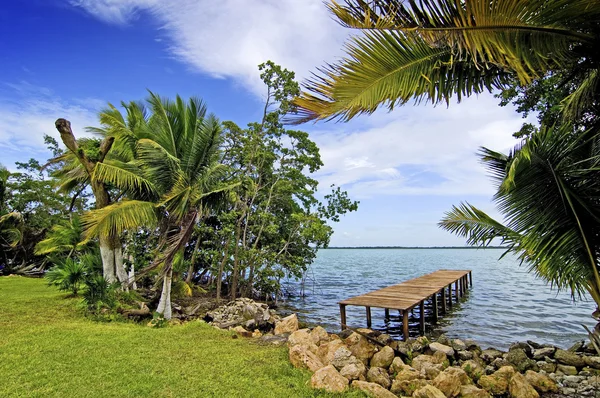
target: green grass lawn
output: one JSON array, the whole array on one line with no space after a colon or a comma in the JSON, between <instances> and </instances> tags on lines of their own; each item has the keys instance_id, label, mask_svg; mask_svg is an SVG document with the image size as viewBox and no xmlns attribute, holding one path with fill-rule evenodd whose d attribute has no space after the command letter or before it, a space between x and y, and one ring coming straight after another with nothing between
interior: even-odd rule
<instances>
[{"instance_id":1,"label":"green grass lawn","mask_svg":"<svg viewBox=\"0 0 600 398\"><path fill-rule=\"evenodd\" d=\"M243 339L233 339L229 332L219 331L199 321L180 326L157 329L126 323L98 323L85 318L77 308L78 299L69 298L46 285L44 280L19 277L2 277L0 281L0 397L251 397L364 397L357 390L346 394L328 394L310 389L308 385L310 374L293 368L288 361L286 348L264 347Z\"/></svg>"}]
</instances>

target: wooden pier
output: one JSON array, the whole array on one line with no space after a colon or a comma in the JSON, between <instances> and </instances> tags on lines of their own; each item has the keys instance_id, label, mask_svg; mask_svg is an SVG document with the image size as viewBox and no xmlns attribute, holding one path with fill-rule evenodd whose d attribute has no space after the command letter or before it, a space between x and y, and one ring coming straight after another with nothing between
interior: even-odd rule
<instances>
[{"instance_id":1,"label":"wooden pier","mask_svg":"<svg viewBox=\"0 0 600 398\"><path fill-rule=\"evenodd\" d=\"M432 273L398 284L347 299L339 302L341 318L342 329L346 329L346 306L350 305L366 307L367 327L371 328L371 308L385 308L385 318L389 319L389 309L399 310L402 314L403 332L404 341L409 337L409 312L419 305L420 313L420 331L423 335L425 331L425 302L431 299L432 313L432 321L437 322L440 304L443 313L453 306L453 296L456 303L463 296L468 288L472 286L472 274L470 270L439 270Z\"/></svg>"}]
</instances>

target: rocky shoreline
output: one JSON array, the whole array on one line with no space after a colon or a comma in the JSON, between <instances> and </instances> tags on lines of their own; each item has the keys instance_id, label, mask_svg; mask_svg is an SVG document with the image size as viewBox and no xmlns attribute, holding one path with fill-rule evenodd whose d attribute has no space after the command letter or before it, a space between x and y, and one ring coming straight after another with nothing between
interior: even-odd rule
<instances>
[{"instance_id":1,"label":"rocky shoreline","mask_svg":"<svg viewBox=\"0 0 600 398\"><path fill-rule=\"evenodd\" d=\"M350 388L360 389L375 397L452 398L479 398L500 397L523 398L600 398L600 357L589 343L580 342L567 349L531 341L513 343L507 352L491 348L483 349L472 340L449 339L442 335L434 341L421 337L407 341L395 341L388 335L368 329L346 330L338 334L328 332L322 327L299 329L298 320L295 314L282 319L266 306L247 299L239 299L208 313L205 319L216 327L229 329L244 337L255 337L257 341L265 343L287 344L292 365L312 372L311 387L339 393Z\"/></svg>"}]
</instances>

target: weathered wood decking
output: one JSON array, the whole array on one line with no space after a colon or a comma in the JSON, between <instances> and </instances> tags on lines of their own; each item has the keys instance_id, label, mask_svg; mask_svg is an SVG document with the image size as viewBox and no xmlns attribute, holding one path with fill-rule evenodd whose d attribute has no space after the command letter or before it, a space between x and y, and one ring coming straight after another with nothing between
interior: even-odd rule
<instances>
[{"instance_id":1,"label":"weathered wood decking","mask_svg":"<svg viewBox=\"0 0 600 398\"><path fill-rule=\"evenodd\" d=\"M452 307L453 298L452 285L454 284L455 299L458 300L472 284L472 275L470 270L439 270L432 273L398 284L347 299L339 302L341 318L342 329L346 328L346 306L350 305L366 307L367 327L371 327L371 307L385 309L385 316L389 320L389 309L401 310L403 323L403 336L406 341L408 337L408 316L410 311L418 305L420 309L420 330L423 335L425 328L425 301L431 299L433 323L437 321L439 304L441 304L441 310L445 313L448 307Z\"/></svg>"}]
</instances>

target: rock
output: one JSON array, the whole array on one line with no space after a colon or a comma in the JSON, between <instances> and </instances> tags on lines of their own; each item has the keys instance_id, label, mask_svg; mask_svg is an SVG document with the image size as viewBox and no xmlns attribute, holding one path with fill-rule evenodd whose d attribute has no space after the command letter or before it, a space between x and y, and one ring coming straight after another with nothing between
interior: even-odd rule
<instances>
[{"instance_id":1,"label":"rock","mask_svg":"<svg viewBox=\"0 0 600 398\"><path fill-rule=\"evenodd\" d=\"M441 351L436 351L432 356L433 363L440 364L444 364L444 363L448 364L448 359L446 354Z\"/></svg>"},{"instance_id":2,"label":"rock","mask_svg":"<svg viewBox=\"0 0 600 398\"><path fill-rule=\"evenodd\" d=\"M450 346L456 351L462 351L467 350L467 345L462 340L458 339L452 339L451 342Z\"/></svg>"},{"instance_id":3,"label":"rock","mask_svg":"<svg viewBox=\"0 0 600 398\"><path fill-rule=\"evenodd\" d=\"M434 364L434 360L433 356L431 356L422 354L412 359L412 367L416 369L417 371L421 372L422 369L427 365L432 365Z\"/></svg>"},{"instance_id":4,"label":"rock","mask_svg":"<svg viewBox=\"0 0 600 398\"><path fill-rule=\"evenodd\" d=\"M329 392L342 392L346 390L348 386L348 379L343 376L331 365L329 365L318 370L312 375L311 380L311 387L317 389L323 389Z\"/></svg>"},{"instance_id":5,"label":"rock","mask_svg":"<svg viewBox=\"0 0 600 398\"><path fill-rule=\"evenodd\" d=\"M278 322L276 322L274 332L275 335L278 335L286 333L292 333L298 330L298 319L296 313L282 319Z\"/></svg>"},{"instance_id":6,"label":"rock","mask_svg":"<svg viewBox=\"0 0 600 398\"><path fill-rule=\"evenodd\" d=\"M596 369L600 369L600 357L598 356L585 356L584 359L585 365Z\"/></svg>"},{"instance_id":7,"label":"rock","mask_svg":"<svg viewBox=\"0 0 600 398\"><path fill-rule=\"evenodd\" d=\"M261 331L257 329L252 332L252 337L255 338L259 338L263 336L262 332L259 332Z\"/></svg>"},{"instance_id":8,"label":"rock","mask_svg":"<svg viewBox=\"0 0 600 398\"><path fill-rule=\"evenodd\" d=\"M461 367L469 377L475 381L479 380L479 379L483 374L484 376L484 368L477 362L473 360L468 360L463 363Z\"/></svg>"},{"instance_id":9,"label":"rock","mask_svg":"<svg viewBox=\"0 0 600 398\"><path fill-rule=\"evenodd\" d=\"M481 349L474 340L470 339L466 339L464 342L467 347L467 350L481 352Z\"/></svg>"},{"instance_id":10,"label":"rock","mask_svg":"<svg viewBox=\"0 0 600 398\"><path fill-rule=\"evenodd\" d=\"M402 370L402 368L405 364L404 363L400 357L395 357L392 362L392 363L389 368L389 373L392 374L393 374L397 373Z\"/></svg>"},{"instance_id":11,"label":"rock","mask_svg":"<svg viewBox=\"0 0 600 398\"><path fill-rule=\"evenodd\" d=\"M516 368L517 367L506 360L507 359L501 358L496 358L496 359L492 361L490 365L494 367L495 369L499 369L505 366L512 366Z\"/></svg>"},{"instance_id":12,"label":"rock","mask_svg":"<svg viewBox=\"0 0 600 398\"><path fill-rule=\"evenodd\" d=\"M459 378L459 379L462 385L467 385L472 384L472 382L469 376L468 376L464 370L458 367L449 367L443 372L455 375Z\"/></svg>"},{"instance_id":13,"label":"rock","mask_svg":"<svg viewBox=\"0 0 600 398\"><path fill-rule=\"evenodd\" d=\"M584 372L588 375L591 376L596 376L600 375L600 369L592 368L588 367L584 367L579 373L579 374L583 374L581 373Z\"/></svg>"},{"instance_id":14,"label":"rock","mask_svg":"<svg viewBox=\"0 0 600 398\"><path fill-rule=\"evenodd\" d=\"M265 345L282 346L286 344L288 340L288 336L278 335L279 336L271 335L264 335L256 340L258 344Z\"/></svg>"},{"instance_id":15,"label":"rock","mask_svg":"<svg viewBox=\"0 0 600 398\"><path fill-rule=\"evenodd\" d=\"M458 375L452 372L447 369L439 374L433 381L432 385L444 393L446 397L451 398L458 396L460 392L461 385L461 381Z\"/></svg>"},{"instance_id":16,"label":"rock","mask_svg":"<svg viewBox=\"0 0 600 398\"><path fill-rule=\"evenodd\" d=\"M492 375L484 375L479 378L478 383L479 386L484 389L488 392L493 395L500 395L505 394L508 390L509 382L514 374L515 374L515 370L510 366L506 366L493 373Z\"/></svg>"},{"instance_id":17,"label":"rock","mask_svg":"<svg viewBox=\"0 0 600 398\"><path fill-rule=\"evenodd\" d=\"M408 365L404 365L400 371L396 374L395 379L399 381L408 380L408 381L416 379L421 379L422 377L420 373L415 369Z\"/></svg>"},{"instance_id":18,"label":"rock","mask_svg":"<svg viewBox=\"0 0 600 398\"><path fill-rule=\"evenodd\" d=\"M473 385L463 385L462 387L461 385L460 396L462 398L491 398L490 394L488 392Z\"/></svg>"},{"instance_id":19,"label":"rock","mask_svg":"<svg viewBox=\"0 0 600 398\"><path fill-rule=\"evenodd\" d=\"M539 361L536 363L540 371L543 371L547 373L554 373L556 370L556 365L557 364L544 361Z\"/></svg>"},{"instance_id":20,"label":"rock","mask_svg":"<svg viewBox=\"0 0 600 398\"><path fill-rule=\"evenodd\" d=\"M576 352L580 352L584 350L585 346L585 341L582 340L575 343L567 350L574 353Z\"/></svg>"},{"instance_id":21,"label":"rock","mask_svg":"<svg viewBox=\"0 0 600 398\"><path fill-rule=\"evenodd\" d=\"M371 367L367 372L366 378L368 382L376 383L387 389L389 389L392 383L388 373L387 374L387 370L379 367Z\"/></svg>"},{"instance_id":22,"label":"rock","mask_svg":"<svg viewBox=\"0 0 600 398\"><path fill-rule=\"evenodd\" d=\"M351 385L352 387L363 391L371 395L376 398L397 398L395 394L392 393L378 384L369 382L354 380Z\"/></svg>"},{"instance_id":23,"label":"rock","mask_svg":"<svg viewBox=\"0 0 600 398\"><path fill-rule=\"evenodd\" d=\"M565 376L562 380L563 385L567 387L571 387L575 388L579 386L585 379L586 378L582 376L568 375L570 376Z\"/></svg>"},{"instance_id":24,"label":"rock","mask_svg":"<svg viewBox=\"0 0 600 398\"><path fill-rule=\"evenodd\" d=\"M378 367L388 369L393 361L395 355L394 351L391 347L385 346L378 352L374 354L370 361L370 367Z\"/></svg>"},{"instance_id":25,"label":"rock","mask_svg":"<svg viewBox=\"0 0 600 398\"><path fill-rule=\"evenodd\" d=\"M320 326L316 326L310 333L310 337L313 343L318 346L324 343L328 343L330 339L329 335L326 330L322 327Z\"/></svg>"},{"instance_id":26,"label":"rock","mask_svg":"<svg viewBox=\"0 0 600 398\"><path fill-rule=\"evenodd\" d=\"M526 380L534 387L534 389L540 393L554 392L558 392L558 387L556 383L551 379L548 376L531 371L527 371L525 375Z\"/></svg>"},{"instance_id":27,"label":"rock","mask_svg":"<svg viewBox=\"0 0 600 398\"><path fill-rule=\"evenodd\" d=\"M567 351L561 349L557 349L554 355L554 359L556 359L559 363L580 368L585 366L585 360L579 355L573 352Z\"/></svg>"},{"instance_id":28,"label":"rock","mask_svg":"<svg viewBox=\"0 0 600 398\"><path fill-rule=\"evenodd\" d=\"M525 372L526 370L534 368L536 364L533 360L529 359L526 352L523 348L517 347L512 347L509 351L507 356L506 361L511 364L520 372ZM531 349L528 344L527 346L531 352ZM526 344L525 342L520 344Z\"/></svg>"},{"instance_id":29,"label":"rock","mask_svg":"<svg viewBox=\"0 0 600 398\"><path fill-rule=\"evenodd\" d=\"M366 380L366 368L362 362L358 361L356 363L348 364L341 369L339 373L350 381L357 380L362 380L362 381Z\"/></svg>"},{"instance_id":30,"label":"rock","mask_svg":"<svg viewBox=\"0 0 600 398\"><path fill-rule=\"evenodd\" d=\"M577 368L573 366L558 364L557 367L556 371L557 373L561 373L565 375L577 375L578 373Z\"/></svg>"},{"instance_id":31,"label":"rock","mask_svg":"<svg viewBox=\"0 0 600 398\"><path fill-rule=\"evenodd\" d=\"M374 345L368 342L366 338L356 333L352 333L349 337L347 337L344 341L347 346L353 354L356 357L362 361L367 366L372 357L375 353L376 349Z\"/></svg>"},{"instance_id":32,"label":"rock","mask_svg":"<svg viewBox=\"0 0 600 398\"><path fill-rule=\"evenodd\" d=\"M450 345L451 343L450 339L444 334L443 334L438 337L437 342L444 345Z\"/></svg>"},{"instance_id":33,"label":"rock","mask_svg":"<svg viewBox=\"0 0 600 398\"><path fill-rule=\"evenodd\" d=\"M245 329L241 326L237 326L231 329L231 330L237 334L243 337L247 337L248 338L253 337L253 333Z\"/></svg>"},{"instance_id":34,"label":"rock","mask_svg":"<svg viewBox=\"0 0 600 398\"><path fill-rule=\"evenodd\" d=\"M390 389L391 392L395 394L400 395L412 396L415 391L424 387L430 383L422 379L416 379L411 381L404 380L402 381L394 380Z\"/></svg>"},{"instance_id":35,"label":"rock","mask_svg":"<svg viewBox=\"0 0 600 398\"><path fill-rule=\"evenodd\" d=\"M528 357L531 357L532 353L532 348L528 343L524 342L516 342L518 343L513 343L509 348L509 352L514 349L521 349L525 352Z\"/></svg>"},{"instance_id":36,"label":"rock","mask_svg":"<svg viewBox=\"0 0 600 398\"><path fill-rule=\"evenodd\" d=\"M331 364L335 366L337 369L341 369L347 365L360 363L364 365L358 358L356 358L348 348L344 346L342 346L335 351Z\"/></svg>"},{"instance_id":37,"label":"rock","mask_svg":"<svg viewBox=\"0 0 600 398\"><path fill-rule=\"evenodd\" d=\"M442 391L441 391L437 388L431 385L427 385L415 391L412 396L414 398L446 398L446 397Z\"/></svg>"},{"instance_id":38,"label":"rock","mask_svg":"<svg viewBox=\"0 0 600 398\"><path fill-rule=\"evenodd\" d=\"M337 339L333 339L327 343L323 343L318 347L317 354L321 361L326 365L332 364L332 362L334 359L335 352L340 348L343 347L347 348L341 340Z\"/></svg>"},{"instance_id":39,"label":"rock","mask_svg":"<svg viewBox=\"0 0 600 398\"><path fill-rule=\"evenodd\" d=\"M423 376L427 379L432 380L436 378L442 371L443 369L443 365L439 364L434 364L424 363L420 373Z\"/></svg>"},{"instance_id":40,"label":"rock","mask_svg":"<svg viewBox=\"0 0 600 398\"><path fill-rule=\"evenodd\" d=\"M515 373L512 377L509 383L509 393L512 398L540 398L538 393L521 373Z\"/></svg>"},{"instance_id":41,"label":"rock","mask_svg":"<svg viewBox=\"0 0 600 398\"><path fill-rule=\"evenodd\" d=\"M501 351L492 348L488 348L488 349L482 351L481 356L480 354L481 359L485 361L486 363L490 363L497 358L501 358L502 357L504 353Z\"/></svg>"},{"instance_id":42,"label":"rock","mask_svg":"<svg viewBox=\"0 0 600 398\"><path fill-rule=\"evenodd\" d=\"M295 345L309 345L314 344L310 336L310 329L300 329L295 331L289 335L287 343L289 348Z\"/></svg>"},{"instance_id":43,"label":"rock","mask_svg":"<svg viewBox=\"0 0 600 398\"><path fill-rule=\"evenodd\" d=\"M473 359L474 355L473 352L465 350L461 351L459 351L458 350L457 355L460 360L465 361Z\"/></svg>"},{"instance_id":44,"label":"rock","mask_svg":"<svg viewBox=\"0 0 600 398\"><path fill-rule=\"evenodd\" d=\"M553 347L543 347L538 349L534 349L532 353L532 358L536 360L540 360L547 356L551 358L556 349Z\"/></svg>"},{"instance_id":45,"label":"rock","mask_svg":"<svg viewBox=\"0 0 600 398\"><path fill-rule=\"evenodd\" d=\"M207 313L204 319L213 325L223 329L239 326L247 326L253 330L259 328L262 330L271 330L279 318L270 310L266 304L256 302L247 298L241 298L230 302Z\"/></svg>"},{"instance_id":46,"label":"rock","mask_svg":"<svg viewBox=\"0 0 600 398\"><path fill-rule=\"evenodd\" d=\"M304 346L300 345L295 345L289 349L289 358L291 363L294 367L302 369L303 368L309 369L310 371L314 372L324 366L317 356L317 355L310 351Z\"/></svg>"},{"instance_id":47,"label":"rock","mask_svg":"<svg viewBox=\"0 0 600 398\"><path fill-rule=\"evenodd\" d=\"M438 342L433 343L429 344L429 348L435 353L435 352L440 351L450 357L453 357L455 352L453 348L447 345L442 344Z\"/></svg>"}]
</instances>

